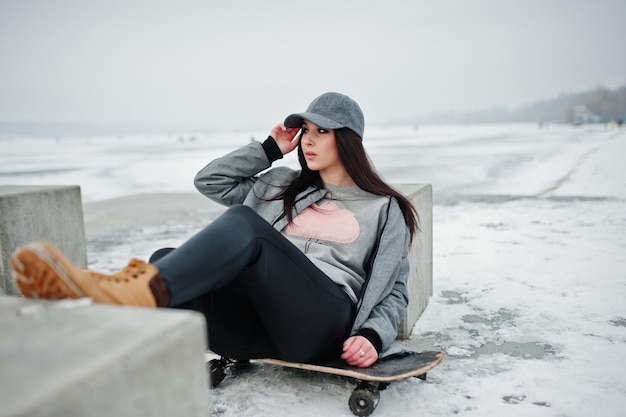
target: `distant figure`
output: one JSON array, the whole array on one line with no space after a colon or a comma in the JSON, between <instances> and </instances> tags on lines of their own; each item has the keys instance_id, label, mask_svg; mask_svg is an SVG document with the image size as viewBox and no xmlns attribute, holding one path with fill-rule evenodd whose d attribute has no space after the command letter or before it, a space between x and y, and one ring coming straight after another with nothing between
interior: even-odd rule
<instances>
[{"instance_id":1,"label":"distant figure","mask_svg":"<svg viewBox=\"0 0 626 417\"><path fill-rule=\"evenodd\" d=\"M358 104L346 95L326 92L315 99L305 112L292 114L272 129L270 135L263 143L255 141L207 164L195 177L195 185L202 194L231 208L178 248L164 248L155 252L148 263L133 259L124 270L112 275L79 269L48 243L37 242L18 249L12 257L12 274L23 296L53 299L91 297L95 302L152 307L156 306L197 310L206 316L209 348L224 357L235 359L272 358L302 362L318 361L341 357L351 366L370 367L396 338L398 326L407 305L408 243L417 229L417 213L409 201L380 178L370 163L363 146L364 117ZM301 170L279 167L268 170L272 163L296 149Z\"/></svg>"}]
</instances>

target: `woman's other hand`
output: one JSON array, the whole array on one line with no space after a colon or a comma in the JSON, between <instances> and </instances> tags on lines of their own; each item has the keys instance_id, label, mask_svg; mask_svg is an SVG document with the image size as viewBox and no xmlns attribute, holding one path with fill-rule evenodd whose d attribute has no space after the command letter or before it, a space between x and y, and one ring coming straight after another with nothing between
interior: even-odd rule
<instances>
[{"instance_id":1,"label":"woman's other hand","mask_svg":"<svg viewBox=\"0 0 626 417\"><path fill-rule=\"evenodd\" d=\"M375 348L369 340L362 336L352 336L345 341L343 347L344 352L340 358L344 359L349 365L363 368L368 367L375 363L378 358L378 353Z\"/></svg>"},{"instance_id":2,"label":"woman's other hand","mask_svg":"<svg viewBox=\"0 0 626 417\"><path fill-rule=\"evenodd\" d=\"M270 134L275 141L284 156L296 148L298 144L298 140L297 135L300 130L299 128L287 128L282 124L278 124L272 129Z\"/></svg>"}]
</instances>

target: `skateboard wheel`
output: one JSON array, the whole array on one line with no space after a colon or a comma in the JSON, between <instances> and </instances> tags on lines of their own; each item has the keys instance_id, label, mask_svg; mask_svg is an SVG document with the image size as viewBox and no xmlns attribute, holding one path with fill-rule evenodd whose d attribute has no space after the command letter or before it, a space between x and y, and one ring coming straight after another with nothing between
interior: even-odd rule
<instances>
[{"instance_id":1,"label":"skateboard wheel","mask_svg":"<svg viewBox=\"0 0 626 417\"><path fill-rule=\"evenodd\" d=\"M225 377L225 361L222 359L213 359L208 362L209 384L211 388L216 388L222 381Z\"/></svg>"},{"instance_id":2,"label":"skateboard wheel","mask_svg":"<svg viewBox=\"0 0 626 417\"><path fill-rule=\"evenodd\" d=\"M368 385L357 386L350 397L349 402L350 409L356 416L368 416L373 413L378 404L380 396L378 389Z\"/></svg>"}]
</instances>

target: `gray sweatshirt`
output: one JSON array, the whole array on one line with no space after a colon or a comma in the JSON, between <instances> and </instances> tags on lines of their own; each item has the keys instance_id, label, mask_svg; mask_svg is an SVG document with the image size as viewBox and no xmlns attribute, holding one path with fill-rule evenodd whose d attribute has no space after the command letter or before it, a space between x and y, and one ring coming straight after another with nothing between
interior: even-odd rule
<instances>
[{"instance_id":1,"label":"gray sweatshirt","mask_svg":"<svg viewBox=\"0 0 626 417\"><path fill-rule=\"evenodd\" d=\"M356 304L367 275L368 262L377 242L379 225L385 218L389 197L375 195L361 189L357 186L341 187L325 184L326 197L319 202L307 208L296 217L283 229L283 233L321 270L343 289Z\"/></svg>"},{"instance_id":2,"label":"gray sweatshirt","mask_svg":"<svg viewBox=\"0 0 626 417\"><path fill-rule=\"evenodd\" d=\"M298 246L328 275L344 289L357 303L357 311L351 334L356 334L360 331L374 331L380 338L382 345L381 353L388 349L397 336L397 329L408 302L406 283L409 267L407 256L409 232L398 204L394 198L376 196L359 189L348 189L330 186L326 189L309 188L297 196L293 215L294 221L290 226L284 213L282 201L268 201L295 178L297 171L284 167L269 169L271 164L260 142L253 142L211 162L196 175L195 186L201 193L217 202L229 206L241 203L250 206L276 229L282 232ZM319 211L319 207L336 210L327 203L335 203L339 210L345 209L356 215L359 224L358 239L345 243L351 239L349 231L343 231L337 236L314 236L309 232L298 231L298 220L307 225L307 211ZM333 245L342 247L338 253L328 243L334 239ZM316 247L323 244L329 247Z\"/></svg>"}]
</instances>

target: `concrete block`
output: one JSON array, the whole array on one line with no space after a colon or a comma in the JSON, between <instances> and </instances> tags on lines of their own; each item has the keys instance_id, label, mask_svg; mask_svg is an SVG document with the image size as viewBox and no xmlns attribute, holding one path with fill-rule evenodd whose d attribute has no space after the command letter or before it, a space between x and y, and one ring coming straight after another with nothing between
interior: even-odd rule
<instances>
[{"instance_id":1,"label":"concrete block","mask_svg":"<svg viewBox=\"0 0 626 417\"><path fill-rule=\"evenodd\" d=\"M0 417L142 416L158 417L183 416L210 416L208 382L205 363L206 336L205 323L202 315L190 311L123 307L91 304L89 299L54 302L0 296Z\"/></svg>"},{"instance_id":2,"label":"concrete block","mask_svg":"<svg viewBox=\"0 0 626 417\"><path fill-rule=\"evenodd\" d=\"M432 225L432 186L428 184L395 184L394 187L408 197L417 210L420 222L420 231L415 235L409 251L410 272L408 279L409 303L405 317L399 326L398 338L408 338L416 322L426 307L433 291L433 248Z\"/></svg>"},{"instance_id":3,"label":"concrete block","mask_svg":"<svg viewBox=\"0 0 626 417\"><path fill-rule=\"evenodd\" d=\"M19 294L11 278L10 271L10 256L18 246L37 240L45 240L55 244L76 266L87 267L87 259L82 206L80 190L79 186L0 186L0 293L11 295Z\"/></svg>"}]
</instances>

